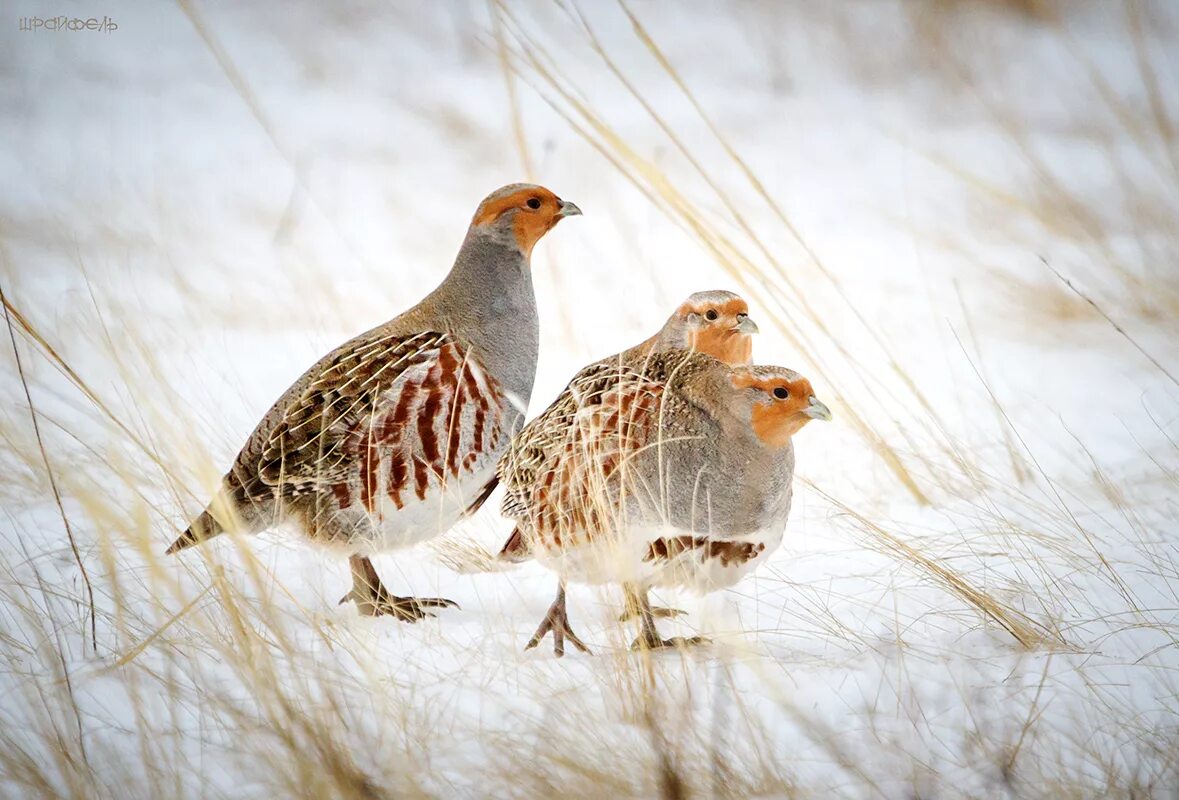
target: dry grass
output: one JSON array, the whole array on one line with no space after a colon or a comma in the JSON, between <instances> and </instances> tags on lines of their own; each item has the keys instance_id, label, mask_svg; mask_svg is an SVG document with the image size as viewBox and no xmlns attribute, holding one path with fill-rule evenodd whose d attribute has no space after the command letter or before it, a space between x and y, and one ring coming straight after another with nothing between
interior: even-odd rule
<instances>
[{"instance_id":1,"label":"dry grass","mask_svg":"<svg viewBox=\"0 0 1179 800\"><path fill-rule=\"evenodd\" d=\"M1167 791L1179 775L1173 654L1179 646L1172 497L1179 484L1179 451L1172 418L1156 419L1157 435L1126 461L1110 464L1082 430L1064 445L1039 437L987 364L992 342L977 304L957 295L947 350L971 381L971 425L920 379L921 368L864 302L864 288L842 274L749 161L661 44L665 34L640 6L620 5L621 26L605 32L583 4L559 3L538 10L494 0L481 40L508 86L511 139L531 174L544 162L525 125L524 98L539 98L766 313L759 318L841 402L834 409L880 480L870 489L802 480L800 521L847 546L764 571L733 591L743 605L702 615L716 646L705 653L633 658L618 624L605 625L594 659L527 659L515 653L547 598L534 575L497 573L486 528L453 532L415 563L425 574L436 559L478 586L466 622L408 631L357 620L306 589L337 580L313 555L236 540L177 561L161 557L162 542L216 480L215 420L202 419L153 350L153 332L133 323L137 299L92 286L63 325L37 304L29 265L3 251L4 308L13 332L10 376L21 408L0 415L4 550L0 557L0 788L14 795L55 797L272 795L298 797L534 796L1145 796ZM1151 33L1166 12L1128 3L1120 43L1142 77L1144 103L1128 102L1107 84L1062 3L949 3L909 4L917 70L972 107L1026 179L1005 184L917 141L907 145L965 197L970 217L911 233L938 257L988 275L990 301L1047 339L1077 335L1137 362L1138 380L1174 397L1164 338L1179 315L1178 238L1171 224L1179 204L1176 133ZM1078 184L1046 153L1045 131L1020 111L1010 84L985 69L992 53L963 47L978 25L1030 26L1057 41L1093 85L1078 136L1118 180L1116 200ZM180 6L236 95L296 176L295 190L343 242L346 222L324 209L263 95L198 6ZM296 328L284 314L249 318L200 291L214 306L210 321L285 335ZM631 138L634 117L590 99L603 81L618 82L658 144ZM852 10L799 12L806 24L853 32ZM1149 675L1153 711L1133 703L1126 676ZM585 593L576 602L613 616L618 598ZM660 81L629 71L636 52L653 61ZM943 671L948 698L933 698L922 682ZM691 110L690 121L663 112L671 94ZM519 582L519 598L496 595L488 581ZM1001 247L981 252L971 234L982 227ZM557 32L576 32L577 53L559 52ZM757 613L760 630L746 630L751 607L780 607L780 614ZM316 286L313 270L292 276L292 286ZM999 272L1011 252L1029 269ZM881 216L906 229L905 215L888 208ZM1142 163L1154 168L1156 181L1135 180ZM175 272L175 287L194 285L194 275Z\"/></svg>"}]
</instances>

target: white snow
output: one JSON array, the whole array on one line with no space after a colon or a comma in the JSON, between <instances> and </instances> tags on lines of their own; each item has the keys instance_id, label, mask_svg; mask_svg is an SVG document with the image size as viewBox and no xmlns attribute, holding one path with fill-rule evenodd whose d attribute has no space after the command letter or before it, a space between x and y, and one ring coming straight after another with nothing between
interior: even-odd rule
<instances>
[{"instance_id":1,"label":"white snow","mask_svg":"<svg viewBox=\"0 0 1179 800\"><path fill-rule=\"evenodd\" d=\"M9 345L4 344L0 460L0 698L0 794L38 795L14 763L58 764L81 736L89 768L79 796L247 796L310 793L329 768L326 735L380 791L479 796L598 791L657 794L659 736L698 793L839 796L1096 796L1173 791L1177 742L1179 395L1179 216L1179 18L1173 4L634 2L631 7L704 111L822 263L818 266L751 184L615 3L510 3L501 27L523 70L515 89L532 175L523 168L488 3L81 3L16 0L0 17L0 279L8 296L128 430L117 428L22 335L17 338L47 450L99 607L97 651L92 650L84 587L50 489ZM260 414L316 356L412 304L443 277L478 200L498 185L531 177L584 209L538 244L534 261L543 344L531 411L542 409L581 364L644 339L693 290L741 290L761 328L754 359L799 369L836 416L799 433L794 507L783 545L761 569L724 594L659 598L693 612L662 629L714 637L714 647L644 660L625 651L635 631L618 623L620 593L571 587L570 620L595 655L521 649L550 603L555 579L537 565L464 575L446 567L455 550L495 549L511 529L492 500L440 546L378 557L376 567L395 591L456 599L463 608L411 627L335 605L348 584L346 564L282 531L165 560L161 551L199 508ZM526 59L533 55L667 182L647 197L544 100L585 122ZM1007 606L1045 639L1028 650L935 575L938 564ZM663 213L672 185L733 248L725 265L678 216ZM21 32L21 16L110 16L116 32ZM579 13L615 64L704 170L708 181L595 52ZM873 442L877 436L897 453L929 502L920 504ZM1123 328L1132 343L1050 271L1072 280ZM77 766L45 767L65 794ZM928 563L901 556L890 540L915 549ZM514 19L532 39L517 45Z\"/></svg>"}]
</instances>

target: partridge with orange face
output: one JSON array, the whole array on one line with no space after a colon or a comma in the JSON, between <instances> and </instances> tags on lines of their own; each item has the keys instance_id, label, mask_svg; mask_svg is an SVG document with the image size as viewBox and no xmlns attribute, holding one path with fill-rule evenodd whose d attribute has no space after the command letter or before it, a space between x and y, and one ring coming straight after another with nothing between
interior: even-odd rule
<instances>
[{"instance_id":1,"label":"partridge with orange face","mask_svg":"<svg viewBox=\"0 0 1179 800\"><path fill-rule=\"evenodd\" d=\"M510 184L489 195L478 207L450 273L432 293L408 311L336 348L313 365L280 397L249 437L210 505L166 551L172 554L232 528L253 534L288 520L296 522L310 540L335 547L349 554L354 586L341 602L354 600L364 615L390 614L403 621L415 621L453 602L437 598L395 597L384 588L368 556L415 544L439 535L483 503L496 484L495 463L521 424L534 379L540 332L529 262L534 245L562 219L582 212L540 185Z\"/></svg>"},{"instance_id":2,"label":"partridge with orange face","mask_svg":"<svg viewBox=\"0 0 1179 800\"><path fill-rule=\"evenodd\" d=\"M752 363L752 335L758 333L758 327L750 317L748 305L739 295L725 290L699 291L688 297L669 318L659 332L645 341L619 354L602 360L636 366L653 353L682 349L703 352L726 363L734 365Z\"/></svg>"},{"instance_id":3,"label":"partridge with orange face","mask_svg":"<svg viewBox=\"0 0 1179 800\"><path fill-rule=\"evenodd\" d=\"M532 464L523 472L501 463L500 476L506 490L503 512L514 519L533 556L565 580L596 584L622 584L639 607L641 633L635 647L660 647L678 642L659 638L645 594L650 586L673 586L703 592L729 587L762 563L780 543L790 507L794 464L793 435L812 419L831 419L827 407L816 399L809 381L789 369L765 366L729 366L706 355L684 351L652 354L638 369L596 363L579 373L563 396L567 409L550 417L553 426L539 431L531 422L509 452L529 452ZM535 646L549 631L554 633L554 652L562 654L564 637L585 648L569 629L563 589L528 646Z\"/></svg>"},{"instance_id":4,"label":"partridge with orange face","mask_svg":"<svg viewBox=\"0 0 1179 800\"><path fill-rule=\"evenodd\" d=\"M758 327L750 316L747 302L737 294L723 289L694 292L673 313L658 332L638 345L603 359L590 366L611 364L640 368L652 354L676 350L693 350L703 352L729 364L749 364L752 352L752 335L758 333ZM543 437L545 431L562 431L569 421L563 415L576 408L570 404L568 387L549 408L528 424L520 436L514 438L501 462L500 469L511 472L511 483L524 486L535 477L530 473L538 446L537 436ZM518 527L502 547L499 557L504 560L518 562L529 559L528 546ZM563 652L563 640L566 634L575 645L585 651L585 647L566 625L553 631L557 650ZM623 621L638 612L640 599L628 594L628 611L622 616ZM656 608L653 613L660 616L674 616L683 613L675 609ZM564 585L558 590L557 603L564 607Z\"/></svg>"},{"instance_id":5,"label":"partridge with orange face","mask_svg":"<svg viewBox=\"0 0 1179 800\"><path fill-rule=\"evenodd\" d=\"M602 359L584 369L605 365L640 368L652 354L676 350L698 350L732 365L751 363L752 335L758 333L758 327L749 315L748 304L739 295L725 290L698 291L688 297L667 320L661 330L641 343L614 355ZM544 412L527 424L520 436L514 438L500 463L500 469L510 472L512 483L526 485L533 477L529 471L532 460L529 453L537 447L537 441L531 432L558 431L569 421L562 416L575 408L569 402L569 386ZM500 558L510 561L522 561L528 558L527 548L519 531L514 531L500 551Z\"/></svg>"}]
</instances>

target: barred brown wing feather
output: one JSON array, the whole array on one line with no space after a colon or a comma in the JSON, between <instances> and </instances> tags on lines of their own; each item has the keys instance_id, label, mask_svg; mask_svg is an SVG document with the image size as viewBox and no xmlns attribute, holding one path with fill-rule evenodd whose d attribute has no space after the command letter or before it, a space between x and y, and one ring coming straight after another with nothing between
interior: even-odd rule
<instances>
[{"instance_id":1,"label":"barred brown wing feather","mask_svg":"<svg viewBox=\"0 0 1179 800\"><path fill-rule=\"evenodd\" d=\"M528 423L513 439L497 466L497 475L505 490L501 505L501 513L508 518L522 518L528 514L531 490L550 459L555 456L568 432L579 407L579 397L585 392L577 389L583 385L588 386L602 370L602 364L592 364L579 372L551 404L540 414Z\"/></svg>"},{"instance_id":2,"label":"barred brown wing feather","mask_svg":"<svg viewBox=\"0 0 1179 800\"><path fill-rule=\"evenodd\" d=\"M333 488L349 499L342 506L357 500L372 511L380 493L387 493L399 509L411 494L423 499L430 485L458 475L498 438L503 395L497 384L453 337L434 331L402 337L380 337L358 341L335 357L288 408L267 439L258 466L259 479L288 497ZM350 488L359 483L359 497L352 497ZM470 421L469 430L462 429L463 420Z\"/></svg>"},{"instance_id":3,"label":"barred brown wing feather","mask_svg":"<svg viewBox=\"0 0 1179 800\"><path fill-rule=\"evenodd\" d=\"M611 362L599 362L582 370L549 408L525 427L500 465L500 478L506 489L502 510L506 516L527 520L532 531L557 545L562 533L594 526L596 514L603 508L601 493L628 456L644 445L655 423L664 384L651 380L640 371Z\"/></svg>"},{"instance_id":4,"label":"barred brown wing feather","mask_svg":"<svg viewBox=\"0 0 1179 800\"><path fill-rule=\"evenodd\" d=\"M265 443L258 466L258 474L263 483L273 487L283 487L295 492L321 485L330 485L346 478L346 455L343 451L344 432L375 410L380 393L382 376L389 386L410 367L437 358L438 345L447 338L444 334L428 332L407 337L376 337L355 342L339 352L304 389L299 397L287 407Z\"/></svg>"}]
</instances>

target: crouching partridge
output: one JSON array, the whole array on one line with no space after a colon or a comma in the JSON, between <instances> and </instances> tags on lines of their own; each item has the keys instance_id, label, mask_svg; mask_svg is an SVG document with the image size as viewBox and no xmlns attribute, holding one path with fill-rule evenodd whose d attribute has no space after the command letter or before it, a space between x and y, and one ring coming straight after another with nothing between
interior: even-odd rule
<instances>
[{"instance_id":1,"label":"crouching partridge","mask_svg":"<svg viewBox=\"0 0 1179 800\"><path fill-rule=\"evenodd\" d=\"M707 592L731 586L766 560L781 541L790 506L794 462L793 435L812 419L830 420L828 408L816 399L809 381L789 369L770 366L730 366L705 354L679 350L651 354L640 367L599 363L581 370L558 400L562 412L548 414L545 424L530 423L517 437L498 472L505 487L504 513L514 518L532 556L561 577L561 591L528 647L534 646L549 632L554 633L554 653L562 655L564 637L586 650L569 628L564 601L565 580L595 584L621 584L638 607L641 634L633 646L651 648L681 643L660 638L646 596L649 587L668 586Z\"/></svg>"},{"instance_id":2,"label":"crouching partridge","mask_svg":"<svg viewBox=\"0 0 1179 800\"><path fill-rule=\"evenodd\" d=\"M599 360L590 366L617 365L621 368L640 368L652 354L681 349L701 351L729 364L749 364L751 359L752 337L760 329L749 316L748 303L737 294L724 290L711 290L693 293L674 311L659 331L646 340L626 350ZM576 409L568 403L568 386L552 404L525 427L520 436L514 437L501 461L500 470L511 472L510 483L523 485L531 480L532 453L539 444L533 434L542 435L547 431L561 431L571 420L566 416ZM506 561L519 562L529 559L526 543L518 527L502 547L498 557Z\"/></svg>"},{"instance_id":3,"label":"crouching partridge","mask_svg":"<svg viewBox=\"0 0 1179 800\"><path fill-rule=\"evenodd\" d=\"M172 554L233 528L253 534L285 521L295 522L309 540L336 547L350 556L353 589L340 601L355 600L362 615L388 614L409 623L433 614L428 609L456 605L442 598L394 597L382 584L368 556L431 539L479 507L494 488L496 461L520 426L533 385L538 347L538 318L529 262L534 245L563 218L582 212L541 186L514 183L491 193L479 206L449 274L437 288L413 308L338 347L315 363L281 396L251 434L210 505L166 551Z\"/></svg>"},{"instance_id":4,"label":"crouching partridge","mask_svg":"<svg viewBox=\"0 0 1179 800\"><path fill-rule=\"evenodd\" d=\"M752 336L759 328L750 316L747 302L737 294L724 290L693 292L672 314L658 332L646 340L624 351L600 360L596 364L640 368L652 354L681 349L703 352L729 364L749 364L752 352ZM569 421L558 418L574 409L567 403L567 390L547 409L527 426L523 435L514 438L501 462L501 468L511 471L513 484L524 484L533 478L528 472L537 443L529 432L560 431ZM517 562L527 560L530 556L522 531L517 527L498 554L502 560ZM642 597L627 593L627 611L620 617L624 621L639 613ZM553 629L555 646L558 654L563 654L564 628ZM675 616L683 612L676 609L654 608L651 613L660 616ZM558 588L557 604L564 609L564 584ZM569 640L585 652L585 645L570 631ZM541 640L535 637L532 646ZM548 629L538 632L542 637Z\"/></svg>"}]
</instances>

